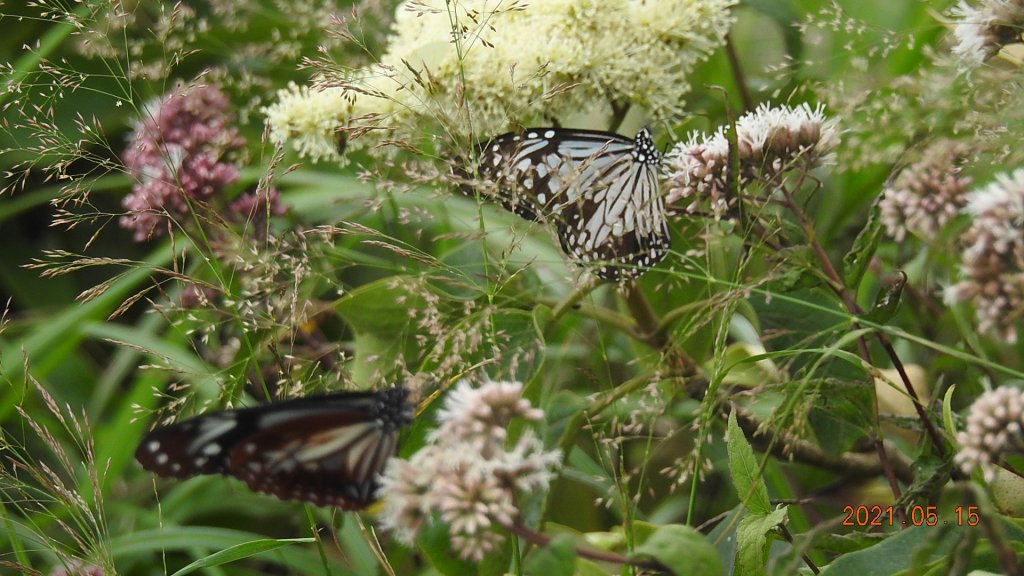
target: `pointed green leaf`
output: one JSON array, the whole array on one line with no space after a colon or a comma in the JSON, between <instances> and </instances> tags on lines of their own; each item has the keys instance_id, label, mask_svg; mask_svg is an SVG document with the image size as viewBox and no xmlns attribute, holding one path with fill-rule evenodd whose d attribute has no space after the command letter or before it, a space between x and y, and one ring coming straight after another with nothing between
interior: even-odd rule
<instances>
[{"instance_id":1,"label":"pointed green leaf","mask_svg":"<svg viewBox=\"0 0 1024 576\"><path fill-rule=\"evenodd\" d=\"M536 548L528 557L525 564L525 573L529 576L572 576L576 571L576 556L574 538L568 534L561 534L553 538L548 545Z\"/></svg>"},{"instance_id":2,"label":"pointed green leaf","mask_svg":"<svg viewBox=\"0 0 1024 576\"><path fill-rule=\"evenodd\" d=\"M868 320L881 324L888 322L897 312L901 301L901 297L903 289L907 282L907 275L903 272L899 270L900 278L878 293L876 300L872 308L867 315Z\"/></svg>"},{"instance_id":3,"label":"pointed green leaf","mask_svg":"<svg viewBox=\"0 0 1024 576\"><path fill-rule=\"evenodd\" d=\"M861 230L849 252L843 257L843 277L845 285L855 290L859 285L878 246L882 235L882 226L879 209L877 203L872 209L865 227Z\"/></svg>"},{"instance_id":4,"label":"pointed green leaf","mask_svg":"<svg viewBox=\"0 0 1024 576\"><path fill-rule=\"evenodd\" d=\"M297 543L313 543L315 538L293 538L291 539L266 539L256 540L232 546L195 561L175 572L172 576L183 576L199 569L225 564L249 557L261 553Z\"/></svg>"},{"instance_id":5,"label":"pointed green leaf","mask_svg":"<svg viewBox=\"0 0 1024 576\"><path fill-rule=\"evenodd\" d=\"M533 324L537 335L542 341L546 339L545 332L550 321L553 316L553 312L552 308L544 304L537 304L533 309L532 314Z\"/></svg>"},{"instance_id":6,"label":"pointed green leaf","mask_svg":"<svg viewBox=\"0 0 1024 576\"><path fill-rule=\"evenodd\" d=\"M359 287L341 298L335 305L338 315L347 322L355 334L354 344L355 358L352 375L354 381L367 388L371 386L375 374L388 374L405 354L410 323L409 309L424 309L425 301L422 293L414 288L419 283L415 280L392 277Z\"/></svg>"},{"instance_id":7,"label":"pointed green leaf","mask_svg":"<svg viewBox=\"0 0 1024 576\"><path fill-rule=\"evenodd\" d=\"M766 487L761 476L761 471L758 461L737 422L734 411L730 416L728 425L727 446L730 472L734 486L740 499L751 513L761 515L769 514L771 507Z\"/></svg>"},{"instance_id":8,"label":"pointed green leaf","mask_svg":"<svg viewBox=\"0 0 1024 576\"><path fill-rule=\"evenodd\" d=\"M753 576L766 575L767 560L770 541L769 534L787 518L788 507L782 507L766 515L749 513L742 519L737 530L737 553L734 573Z\"/></svg>"},{"instance_id":9,"label":"pointed green leaf","mask_svg":"<svg viewBox=\"0 0 1024 576\"><path fill-rule=\"evenodd\" d=\"M725 574L724 567L715 547L700 533L695 529L684 525L672 524L658 527L654 533L637 548L634 557L641 559L654 559L676 576L688 575L717 576Z\"/></svg>"},{"instance_id":10,"label":"pointed green leaf","mask_svg":"<svg viewBox=\"0 0 1024 576\"><path fill-rule=\"evenodd\" d=\"M903 572L911 567L916 557L928 560L947 555L962 534L962 529L949 526L930 527L926 526L917 526L893 533L889 538L869 548L843 555L821 570L821 576L886 576Z\"/></svg>"}]
</instances>

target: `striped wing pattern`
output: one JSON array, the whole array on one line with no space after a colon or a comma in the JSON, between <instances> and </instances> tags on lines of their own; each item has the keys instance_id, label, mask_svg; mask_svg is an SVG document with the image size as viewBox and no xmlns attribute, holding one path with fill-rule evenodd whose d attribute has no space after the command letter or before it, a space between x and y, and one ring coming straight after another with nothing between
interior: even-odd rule
<instances>
[{"instance_id":1,"label":"striped wing pattern","mask_svg":"<svg viewBox=\"0 0 1024 576\"><path fill-rule=\"evenodd\" d=\"M527 219L551 224L557 232L563 251L573 259L594 269L599 277L614 281L637 277L662 260L667 253L670 239L657 177L660 156L647 129L641 130L633 140L608 132L545 128L502 134L481 146L479 172L485 193L490 193L507 209Z\"/></svg>"},{"instance_id":2,"label":"striped wing pattern","mask_svg":"<svg viewBox=\"0 0 1024 576\"><path fill-rule=\"evenodd\" d=\"M411 421L411 407L406 403L407 391L401 387L373 392L339 393L288 400L257 407L208 414L156 429L145 437L136 452L136 459L147 469L159 475L180 478L203 474L222 474L242 479L252 490L271 494L281 499L302 501L349 510L364 508L374 501L379 475L397 448L399 429Z\"/></svg>"}]
</instances>

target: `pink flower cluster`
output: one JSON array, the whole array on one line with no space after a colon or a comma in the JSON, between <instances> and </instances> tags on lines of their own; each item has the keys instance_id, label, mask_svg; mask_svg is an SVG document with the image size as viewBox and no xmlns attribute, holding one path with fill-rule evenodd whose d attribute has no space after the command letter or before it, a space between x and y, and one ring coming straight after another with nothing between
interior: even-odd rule
<instances>
[{"instance_id":1,"label":"pink flower cluster","mask_svg":"<svg viewBox=\"0 0 1024 576\"><path fill-rule=\"evenodd\" d=\"M745 188L756 181L771 189L782 184L781 178L789 171L805 174L817 166L831 163L839 140L836 119L825 118L823 105L812 108L809 104L771 106L763 102L756 109L741 116L735 124L740 172L740 187ZM688 213L701 213L707 208L716 219L723 217L736 199L728 199L729 143L727 129L723 126L711 134L692 132L686 141L681 141L667 153L663 165L667 178L666 204L679 206Z\"/></svg>"},{"instance_id":2,"label":"pink flower cluster","mask_svg":"<svg viewBox=\"0 0 1024 576\"><path fill-rule=\"evenodd\" d=\"M509 446L507 429L513 419L539 421L544 413L522 398L523 385L518 382L487 382L477 388L462 380L448 396L438 416L441 425L429 436L429 443L408 460L391 459L383 477L381 492L386 496L380 522L404 542L412 542L427 522L437 519L449 526L451 546L465 559L479 561L500 547L505 538L499 529L512 527L520 516L515 497L520 493L533 493L548 489L561 463L561 452L545 450L542 441L528 429Z\"/></svg>"},{"instance_id":3,"label":"pink flower cluster","mask_svg":"<svg viewBox=\"0 0 1024 576\"><path fill-rule=\"evenodd\" d=\"M134 230L135 241L144 241L159 232L159 226L167 217L174 218L187 214L191 202L209 200L238 179L238 168L225 158L228 154L243 147L246 141L230 123L229 100L216 86L178 86L147 108L144 118L136 124L130 144L122 156L126 166L136 180L131 194L124 199L123 206L131 213L121 218L120 226Z\"/></svg>"},{"instance_id":4,"label":"pink flower cluster","mask_svg":"<svg viewBox=\"0 0 1024 576\"><path fill-rule=\"evenodd\" d=\"M1024 452L1024 390L1008 386L1003 386L985 393L978 397L971 406L963 430L957 433L957 441L962 448L955 458L955 462L967 473L971 473L976 468L980 468L989 482L995 480L997 464L1002 463L1006 456Z\"/></svg>"}]
</instances>

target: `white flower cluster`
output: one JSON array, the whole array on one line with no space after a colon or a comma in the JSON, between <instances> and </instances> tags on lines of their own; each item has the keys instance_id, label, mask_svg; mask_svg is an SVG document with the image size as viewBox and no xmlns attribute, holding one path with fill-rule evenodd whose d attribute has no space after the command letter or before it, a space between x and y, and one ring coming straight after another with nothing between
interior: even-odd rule
<instances>
[{"instance_id":1,"label":"white flower cluster","mask_svg":"<svg viewBox=\"0 0 1024 576\"><path fill-rule=\"evenodd\" d=\"M982 0L976 7L963 0L950 11L955 22L954 35L957 43L953 47L953 53L959 58L964 69L976 68L998 52L1003 46L1021 41L1021 30L1024 25L1024 0Z\"/></svg>"},{"instance_id":2,"label":"white flower cluster","mask_svg":"<svg viewBox=\"0 0 1024 576\"><path fill-rule=\"evenodd\" d=\"M400 540L411 542L426 523L436 516L450 527L452 547L464 558L479 561L503 542L504 536L495 528L511 526L517 519L516 493L546 490L562 460L559 451L545 451L542 442L529 431L522 434L511 448L506 448L507 427L513 418L539 420L544 414L521 397L523 384L516 382L487 382L476 390L462 380L449 395L439 415L441 425L429 436L429 444L407 461L394 459L390 462L382 480L381 493L386 495L381 518L382 525L392 530Z\"/></svg>"},{"instance_id":3,"label":"white flower cluster","mask_svg":"<svg viewBox=\"0 0 1024 576\"><path fill-rule=\"evenodd\" d=\"M341 161L338 128L342 126L351 113L352 107L350 99L346 99L343 90L339 88L316 90L290 83L288 87L278 92L276 104L263 109L267 117L270 141L282 145L287 142L303 157L309 157L313 162L323 159Z\"/></svg>"},{"instance_id":4,"label":"white flower cluster","mask_svg":"<svg viewBox=\"0 0 1024 576\"><path fill-rule=\"evenodd\" d=\"M1008 342L1017 342L1017 322L1024 313L1024 168L1011 173L997 175L996 180L985 187L969 193L964 211L973 217L972 225L961 237L961 241L966 247L962 255L963 280L946 291L947 302L972 301L976 308L980 331L997 333Z\"/></svg>"},{"instance_id":5,"label":"white flower cluster","mask_svg":"<svg viewBox=\"0 0 1024 576\"><path fill-rule=\"evenodd\" d=\"M680 116L689 87L687 78L695 64L719 47L733 19L729 9L737 0L546 0L542 2L496 2L484 0L410 0L398 6L392 35L380 62L343 78L325 80L347 86L352 105L335 98L333 110L277 103L265 109L275 142L307 137L296 128L322 129L323 123L337 123L343 118L360 118L388 131L423 125L422 118L469 120L454 125L472 127L476 139L500 133L511 125L558 120L564 124L584 114L611 114L637 105L656 121ZM302 123L292 116L290 124L282 128L281 122L289 119L281 108L318 117ZM281 95L315 98L314 93L288 91ZM326 150L315 157L331 157Z\"/></svg>"},{"instance_id":6,"label":"white flower cluster","mask_svg":"<svg viewBox=\"0 0 1024 576\"><path fill-rule=\"evenodd\" d=\"M942 228L957 215L964 204L967 188L971 182L971 178L960 174L959 164L967 150L964 146L947 141L941 141L928 149L920 160L904 169L883 191L879 204L882 222L890 236L897 241L903 241L908 231L926 240L934 240Z\"/></svg>"},{"instance_id":7,"label":"white flower cluster","mask_svg":"<svg viewBox=\"0 0 1024 576\"><path fill-rule=\"evenodd\" d=\"M987 481L991 482L995 478L996 466L1006 455L1014 453L1019 454L1024 453L1024 390L1005 386L988 392L977 398L971 407L966 422L965 429L957 433L957 440L961 447L960 451L955 457L955 463L968 473L980 467L983 471Z\"/></svg>"},{"instance_id":8,"label":"white flower cluster","mask_svg":"<svg viewBox=\"0 0 1024 576\"><path fill-rule=\"evenodd\" d=\"M740 186L744 187L755 180L777 184L779 176L792 169L808 170L832 161L833 152L838 143L838 133L835 120L826 118L822 104L813 109L806 103L793 107L782 105L775 108L764 102L755 111L745 114L737 120L736 127L741 176ZM729 145L725 127L721 127L711 135L692 132L685 142L681 142L668 153L663 165L668 175L668 194L665 202L670 204L682 201L689 201L684 210L697 213L705 203L718 219L727 211L727 185Z\"/></svg>"}]
</instances>

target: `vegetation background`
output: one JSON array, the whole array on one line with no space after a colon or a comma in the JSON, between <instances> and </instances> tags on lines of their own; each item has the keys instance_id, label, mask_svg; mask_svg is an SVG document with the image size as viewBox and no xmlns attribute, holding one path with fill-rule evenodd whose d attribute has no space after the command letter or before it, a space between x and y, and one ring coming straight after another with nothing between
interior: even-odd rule
<instances>
[{"instance_id":1,"label":"vegetation background","mask_svg":"<svg viewBox=\"0 0 1024 576\"><path fill-rule=\"evenodd\" d=\"M712 131L763 102L824 104L841 137L834 160L797 186L799 210L763 215L776 232L731 230L729 220L674 214L672 255L632 287L576 282L581 270L566 262L552 236L495 207L459 195L443 180L445 147L425 136L380 159L373 149L352 149L347 162L312 162L267 141L264 110L290 82L305 84L330 61L356 66L384 52L396 4L384 0L350 3L288 0L172 4L143 1L5 3L0 7L2 91L0 230L0 373L0 572L35 574L389 574L641 574L652 557L676 574L960 574L1017 571L1024 541L1022 480L1010 462L995 479L962 472L953 464L964 417L973 401L989 388L1018 385L1024 349L1004 330L980 331L970 303L946 304L941 292L958 281L969 215L958 213L933 238L887 236L876 203L883 190L932 143L943 139L970 144L961 169L979 186L1020 165L1021 75L1012 58L1000 57L965 73L951 54L950 1L743 0L732 7L728 42L690 72L684 117L653 124L661 149L682 141L690 130ZM448 388L461 378L524 381L524 395L546 415L531 426L565 461L549 490L519 495L520 522L533 534L510 535L482 561L457 560L443 522L436 522L409 547L375 526L376 508L359 514L276 500L220 476L165 482L138 468L132 453L153 422L293 395L403 383L416 391L423 411L403 437L402 458L423 446ZM142 242L118 222L136 179L123 163L133 128L178 81L221 87L245 145L234 152L240 173L224 194L232 201L250 190L276 188L288 212L236 222L216 210L201 211ZM894 357L920 394L919 411L907 397ZM822 271L826 259L843 274L838 285ZM1009 307L1000 326L1015 323L1021 308Z\"/></svg>"}]
</instances>

